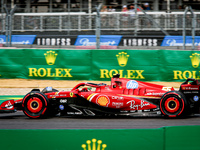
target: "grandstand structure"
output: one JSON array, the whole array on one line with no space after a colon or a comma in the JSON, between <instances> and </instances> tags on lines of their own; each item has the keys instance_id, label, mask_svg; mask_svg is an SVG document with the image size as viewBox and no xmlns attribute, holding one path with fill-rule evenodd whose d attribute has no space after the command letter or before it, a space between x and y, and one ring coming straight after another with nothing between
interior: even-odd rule
<instances>
[{"instance_id":1,"label":"grandstand structure","mask_svg":"<svg viewBox=\"0 0 200 150\"><path fill-rule=\"evenodd\" d=\"M137 2L138 5L142 6L146 3L148 3L151 11L165 11L168 9L175 11L182 9L183 9L187 6L191 6L194 10L200 10L200 0L136 0L138 1L132 0L81 0L1 0L1 5L6 4L11 6L9 7L14 7L12 6L17 5L18 8L17 8L16 12L21 13L31 13L40 12L38 13L45 12L68 12L69 10L73 12L87 12L87 13L96 11L95 6L99 4L100 3L109 7L111 6L117 11L121 11L122 7L125 5L129 5L133 3ZM169 9L168 7L169 4Z\"/></svg>"},{"instance_id":2,"label":"grandstand structure","mask_svg":"<svg viewBox=\"0 0 200 150\"><path fill-rule=\"evenodd\" d=\"M183 28L183 19L184 9L178 9L178 6L187 6L184 4L188 4L197 6L200 0L188 1L191 3L185 3L189 0L173 0L170 4L170 12L167 11L167 1L143 1L138 0L138 7L139 7L146 2L150 5L152 9L147 11L145 9L146 15L141 11L133 12L122 12L121 9L124 5L129 6L133 1L124 0L118 1L120 0L106 1L105 0L99 1L94 1L90 0L86 1L82 0L64 1L61 0L60 3L55 0L37 0L33 1L27 0L26 3L19 0L17 1L11 1L11 3L4 1L4 5L12 7L16 5L17 7L13 16L13 32L26 32L32 31L37 32L42 32L49 31L47 32L62 31L94 31L96 27L95 26L96 12L95 5L97 5L97 2L101 2L109 7L110 6L114 6L115 11L109 12L101 12L101 30L107 32L112 30L116 32L121 31L124 35L128 29L130 31L137 30L138 32L147 31L154 31L156 32L161 30L155 25L155 21L162 29L170 31L168 32L174 31L177 35L177 31L181 31ZM200 12L198 9L200 9L200 4L197 10L193 9L196 16L196 30L200 30ZM2 7L1 20L1 31L5 33L5 13ZM192 18L190 14L187 14L186 19L186 29L190 30L192 21L191 20ZM61 10L56 9L59 7L52 7L56 4L61 5L67 9ZM38 12L32 9L36 6L42 12ZM71 7L67 6L69 1ZM47 7L44 13L44 7ZM176 1L176 7L174 6ZM79 7L79 10L76 8Z\"/></svg>"},{"instance_id":3,"label":"grandstand structure","mask_svg":"<svg viewBox=\"0 0 200 150\"><path fill-rule=\"evenodd\" d=\"M141 37L153 37L157 36L162 38L167 35L182 35L185 28L186 32L186 35L191 35L192 21L194 17L195 23L194 29L196 37L200 35L200 0L135 0L110 0L112 1L100 0L96 1L92 0L29 0L25 1L21 0L1 0L1 14L0 27L2 36L6 33L6 15L4 7L7 7L9 11L16 5L15 13L12 16L12 34L28 34L43 35L47 36L56 35L62 36L66 35L70 36L79 35L95 35L96 29L96 8L100 3L108 7L106 11L100 11L101 34L106 35L117 35ZM194 15L190 12L186 14L184 13L186 6L190 6L193 9ZM133 5L139 9L130 12L130 6ZM150 9L146 10L144 4L148 4ZM122 10L125 6L129 9L125 12ZM185 17L185 27L183 24L183 17ZM107 10L111 9L111 11Z\"/></svg>"},{"instance_id":4,"label":"grandstand structure","mask_svg":"<svg viewBox=\"0 0 200 150\"><path fill-rule=\"evenodd\" d=\"M58 32L67 31L95 31L96 29L95 21L96 17L96 13L89 14L87 13L78 12L76 13L18 13L14 14L13 19L13 32L21 32L30 31L44 32L46 31L51 32L51 31L55 32L60 31ZM131 20L132 15L136 15L134 13L124 12L107 12L105 13L100 13L101 17L101 30L106 32L112 30L117 32L120 31L126 32L128 29L128 32L133 31L137 28L138 31L158 31L161 29L152 22L143 12L137 12L137 18L135 17ZM173 12L169 13L163 12L147 12L147 15L151 17L160 27L167 31L183 31L183 18L184 12ZM191 30L192 19L190 13L186 17L186 29ZM200 31L200 12L195 12L196 18L196 30ZM128 19L124 21L124 18ZM137 24L134 23L137 22Z\"/></svg>"}]
</instances>

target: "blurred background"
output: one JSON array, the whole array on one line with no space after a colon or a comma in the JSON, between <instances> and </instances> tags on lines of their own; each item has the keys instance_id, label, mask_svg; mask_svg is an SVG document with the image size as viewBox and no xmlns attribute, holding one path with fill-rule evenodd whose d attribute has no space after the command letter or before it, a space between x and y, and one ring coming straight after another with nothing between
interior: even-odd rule
<instances>
[{"instance_id":1,"label":"blurred background","mask_svg":"<svg viewBox=\"0 0 200 150\"><path fill-rule=\"evenodd\" d=\"M77 38L81 35L120 35L121 39L116 48L125 49L145 49L155 48L168 49L194 49L198 50L200 45L200 0L136 0L134 1L128 0L65 0L1 0L1 8L0 25L1 35L0 40L1 46L8 47L14 46L20 48L50 47L61 48L82 48L79 46L92 46L85 44L77 43ZM32 41L28 40L28 36L23 35L34 35L34 39ZM17 35L17 41L10 35ZM185 48L183 44L185 36L185 41ZM12 42L9 41L12 37ZM97 15L99 11L100 16ZM23 40L19 40L21 37Z\"/></svg>"}]
</instances>

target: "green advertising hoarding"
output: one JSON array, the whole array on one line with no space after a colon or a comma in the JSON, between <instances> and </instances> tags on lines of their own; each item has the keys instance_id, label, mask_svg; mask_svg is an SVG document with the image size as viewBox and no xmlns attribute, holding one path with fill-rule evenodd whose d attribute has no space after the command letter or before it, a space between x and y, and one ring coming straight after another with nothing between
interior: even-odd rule
<instances>
[{"instance_id":1,"label":"green advertising hoarding","mask_svg":"<svg viewBox=\"0 0 200 150\"><path fill-rule=\"evenodd\" d=\"M1 95L0 98L0 106L4 101L9 100L16 100L21 99L25 96L21 95Z\"/></svg>"},{"instance_id":2,"label":"green advertising hoarding","mask_svg":"<svg viewBox=\"0 0 200 150\"><path fill-rule=\"evenodd\" d=\"M200 79L199 70L200 56L200 52L196 51L170 50L82 50L40 49L0 49L0 78L14 78L37 79L71 80L96 80L109 81L113 74L119 73L121 77L138 80L147 81L182 81L188 78L193 78Z\"/></svg>"},{"instance_id":3,"label":"green advertising hoarding","mask_svg":"<svg viewBox=\"0 0 200 150\"><path fill-rule=\"evenodd\" d=\"M26 150L45 150L43 149L50 150L104 150L141 149L147 149L162 150L163 142L163 133L162 129L155 129L137 130L133 130L129 129L125 130L116 129L116 130L103 129L95 130L91 129L83 130L79 129L75 130L65 130L60 130L0 130L1 138L0 139L1 149L11 150L15 149ZM99 144L99 149L98 147Z\"/></svg>"},{"instance_id":4,"label":"green advertising hoarding","mask_svg":"<svg viewBox=\"0 0 200 150\"><path fill-rule=\"evenodd\" d=\"M93 70L93 74L96 78L100 78L102 80L106 80L111 78L113 74L119 73L122 77L131 79L144 80L160 80L155 78L155 77L159 75L158 60L159 62L158 57L159 51L139 50L118 50L102 51L94 50L96 51L92 51L93 61L93 68L96 68ZM148 57L152 55L156 57Z\"/></svg>"},{"instance_id":5,"label":"green advertising hoarding","mask_svg":"<svg viewBox=\"0 0 200 150\"><path fill-rule=\"evenodd\" d=\"M200 132L200 126L178 126L174 127L166 127L154 129L51 129L53 130L48 129L44 130L40 129L20 130L4 130L0 129L0 144L2 150L11 150L15 149L26 150L42 150L46 149L51 150L137 150L187 150L199 150L200 148L199 142L200 138L199 136Z\"/></svg>"}]
</instances>

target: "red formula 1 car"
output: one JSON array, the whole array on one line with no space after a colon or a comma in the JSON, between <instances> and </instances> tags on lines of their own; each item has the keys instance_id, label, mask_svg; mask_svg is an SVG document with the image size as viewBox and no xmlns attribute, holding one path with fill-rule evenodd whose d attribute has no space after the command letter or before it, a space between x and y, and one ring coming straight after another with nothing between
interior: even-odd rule
<instances>
[{"instance_id":1,"label":"red formula 1 car","mask_svg":"<svg viewBox=\"0 0 200 150\"><path fill-rule=\"evenodd\" d=\"M115 75L111 80L111 85L101 84L87 83L81 83L77 85L70 91L59 91L51 87L47 87L41 91L38 89L34 89L26 95L22 99L14 101L15 100L10 100L3 102L0 106L0 112L14 112L17 110L22 110L28 117L33 118L41 118L46 117L53 116L59 113L62 116L72 116L76 115L89 116L93 116L128 115L132 116L139 115L145 116L150 115L161 115L171 117L175 117L189 115L193 113L199 113L199 108L200 104L199 99L200 84L197 80L191 79L186 80L181 86L179 91L174 91L173 87L166 87L150 83L132 80L123 78L119 78L119 75Z\"/></svg>"}]
</instances>

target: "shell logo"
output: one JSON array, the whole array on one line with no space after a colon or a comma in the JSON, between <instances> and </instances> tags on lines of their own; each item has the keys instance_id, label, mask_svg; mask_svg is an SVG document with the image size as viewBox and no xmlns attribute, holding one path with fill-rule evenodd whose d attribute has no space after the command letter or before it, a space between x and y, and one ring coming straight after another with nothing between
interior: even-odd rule
<instances>
[{"instance_id":1,"label":"shell logo","mask_svg":"<svg viewBox=\"0 0 200 150\"><path fill-rule=\"evenodd\" d=\"M101 106L105 106L104 107L108 105L110 102L109 98L106 96L99 96L97 99L97 104Z\"/></svg>"}]
</instances>

